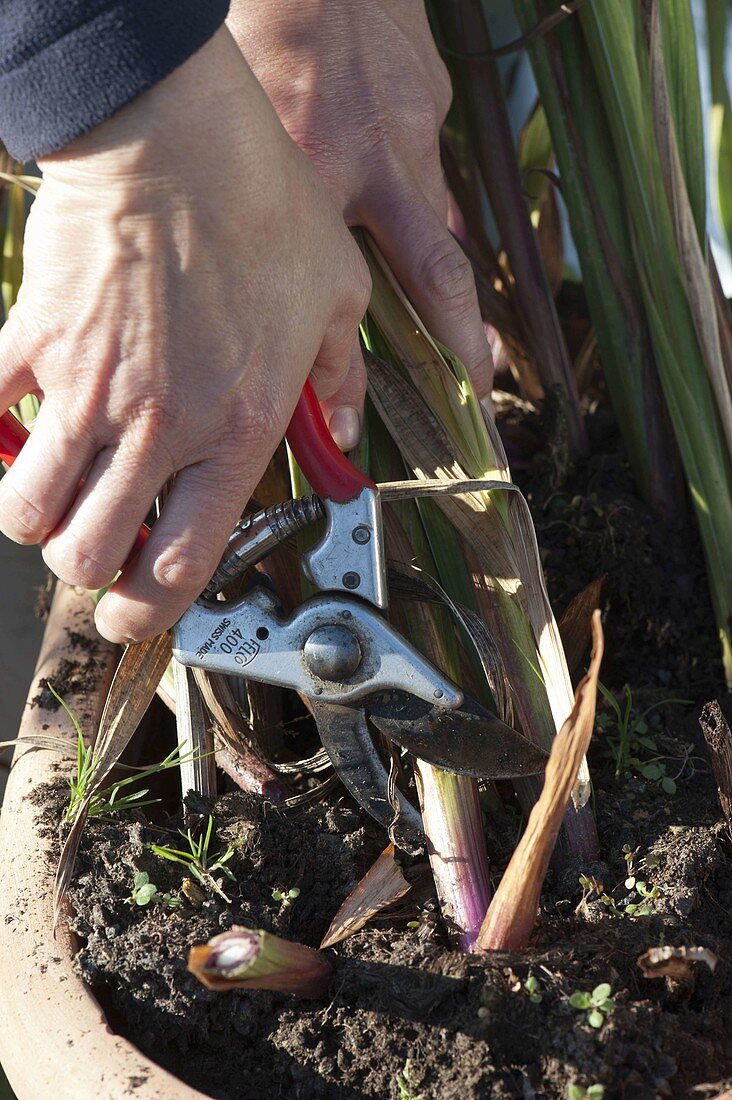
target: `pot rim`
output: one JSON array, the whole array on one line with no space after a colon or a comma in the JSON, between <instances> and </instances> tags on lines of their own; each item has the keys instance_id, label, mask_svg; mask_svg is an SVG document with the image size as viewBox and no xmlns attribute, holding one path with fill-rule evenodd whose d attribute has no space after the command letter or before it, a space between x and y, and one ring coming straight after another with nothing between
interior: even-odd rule
<instances>
[{"instance_id":1,"label":"pot rim","mask_svg":"<svg viewBox=\"0 0 732 1100\"><path fill-rule=\"evenodd\" d=\"M188 1086L148 1058L131 1043L113 1032L96 998L73 970L72 959L78 943L65 924L52 933L53 862L48 859L46 843L39 834L36 809L27 796L35 785L58 778L62 768L58 751L17 747L7 784L0 819L0 1061L18 1100L36 1100L40 1096L53 1096L58 1100L79 1100L79 1096L115 1100L128 1095L137 1100L204 1100L206 1095ZM90 668L97 667L96 689L66 699L86 728L94 728L99 719L120 651L100 637L93 624L93 602L87 593L58 582L20 728L20 736L29 737L39 733L63 737L73 747L76 736L63 710L49 711L33 704L43 678L53 679L70 650L69 631L95 642L95 657L85 654Z\"/></svg>"}]
</instances>

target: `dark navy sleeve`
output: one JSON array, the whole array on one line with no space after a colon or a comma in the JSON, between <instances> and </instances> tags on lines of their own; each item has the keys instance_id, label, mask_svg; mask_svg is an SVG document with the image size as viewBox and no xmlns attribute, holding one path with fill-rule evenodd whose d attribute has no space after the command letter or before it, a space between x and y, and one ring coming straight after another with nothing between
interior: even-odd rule
<instances>
[{"instance_id":1,"label":"dark navy sleeve","mask_svg":"<svg viewBox=\"0 0 732 1100\"><path fill-rule=\"evenodd\" d=\"M131 100L169 74L208 41L226 18L229 0L0 0L0 139L14 158L22 161L58 150L114 113Z\"/></svg>"}]
</instances>

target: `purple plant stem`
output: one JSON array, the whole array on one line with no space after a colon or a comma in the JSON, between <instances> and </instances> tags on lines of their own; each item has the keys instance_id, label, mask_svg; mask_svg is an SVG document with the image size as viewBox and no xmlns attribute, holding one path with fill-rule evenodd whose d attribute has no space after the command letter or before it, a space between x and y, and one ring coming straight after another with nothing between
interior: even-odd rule
<instances>
[{"instance_id":1,"label":"purple plant stem","mask_svg":"<svg viewBox=\"0 0 732 1100\"><path fill-rule=\"evenodd\" d=\"M418 760L416 765L424 831L428 841L428 853L442 913L452 939L461 950L469 951L473 949L492 896L489 875L489 867L477 783L474 779L448 773Z\"/></svg>"}]
</instances>

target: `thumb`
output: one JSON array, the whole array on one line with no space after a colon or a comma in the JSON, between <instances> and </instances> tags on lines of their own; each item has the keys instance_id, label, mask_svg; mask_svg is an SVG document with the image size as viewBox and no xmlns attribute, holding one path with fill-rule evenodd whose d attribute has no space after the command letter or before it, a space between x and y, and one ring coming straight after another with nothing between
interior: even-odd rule
<instances>
[{"instance_id":1,"label":"thumb","mask_svg":"<svg viewBox=\"0 0 732 1100\"><path fill-rule=\"evenodd\" d=\"M336 444L344 451L352 450L359 442L362 427L364 403L367 381L366 369L359 345L357 341L353 347L346 375L337 391L321 402L324 414Z\"/></svg>"}]
</instances>

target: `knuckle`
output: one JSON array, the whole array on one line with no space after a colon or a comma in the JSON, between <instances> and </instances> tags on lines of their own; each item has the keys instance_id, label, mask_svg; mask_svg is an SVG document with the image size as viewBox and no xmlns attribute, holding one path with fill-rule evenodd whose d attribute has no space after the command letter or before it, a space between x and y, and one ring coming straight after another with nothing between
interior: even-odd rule
<instances>
[{"instance_id":1,"label":"knuckle","mask_svg":"<svg viewBox=\"0 0 732 1100\"><path fill-rule=\"evenodd\" d=\"M259 448L265 448L272 439L272 449L281 438L284 430L283 417L280 411L285 399L278 381L270 378L271 388L267 394L250 389L232 397L227 418L225 436L227 443L235 445L215 457L221 465L237 469L241 463L242 456L256 453Z\"/></svg>"},{"instance_id":2,"label":"knuckle","mask_svg":"<svg viewBox=\"0 0 732 1100\"><path fill-rule=\"evenodd\" d=\"M359 254L359 261L357 268L353 291L354 305L354 311L360 321L366 312L370 302L372 290L372 283L371 276L366 263Z\"/></svg>"},{"instance_id":3,"label":"knuckle","mask_svg":"<svg viewBox=\"0 0 732 1100\"><path fill-rule=\"evenodd\" d=\"M143 401L137 403L127 416L127 434L137 450L145 454L153 453L181 432L182 418L178 403L169 395L152 396L148 394Z\"/></svg>"},{"instance_id":4,"label":"knuckle","mask_svg":"<svg viewBox=\"0 0 732 1100\"><path fill-rule=\"evenodd\" d=\"M165 592L170 593L191 594L191 598L203 590L210 579L216 565L211 565L210 548L201 544L187 543L170 545L161 550L153 564L152 571L155 583Z\"/></svg>"},{"instance_id":5,"label":"knuckle","mask_svg":"<svg viewBox=\"0 0 732 1100\"><path fill-rule=\"evenodd\" d=\"M371 296L372 286L371 277L366 263L357 248L354 246L353 264L348 274L347 280L342 283L339 289L339 307L336 315L342 320L345 327L350 328L357 326L361 321L368 308Z\"/></svg>"},{"instance_id":6,"label":"knuckle","mask_svg":"<svg viewBox=\"0 0 732 1100\"><path fill-rule=\"evenodd\" d=\"M422 263L420 273L422 282L427 293L440 305L454 309L465 309L470 306L475 292L470 262L461 250L450 240L442 240L428 250Z\"/></svg>"},{"instance_id":7,"label":"knuckle","mask_svg":"<svg viewBox=\"0 0 732 1100\"><path fill-rule=\"evenodd\" d=\"M440 125L444 122L452 104L453 98L453 90L451 80L446 65L438 57L434 72L435 76L435 91L436 101Z\"/></svg>"},{"instance_id":8,"label":"knuckle","mask_svg":"<svg viewBox=\"0 0 732 1100\"><path fill-rule=\"evenodd\" d=\"M431 97L427 97L424 101L414 105L406 120L407 128L407 133L417 149L424 150L430 152L436 149L436 142L443 119L441 112L437 104Z\"/></svg>"},{"instance_id":9,"label":"knuckle","mask_svg":"<svg viewBox=\"0 0 732 1100\"><path fill-rule=\"evenodd\" d=\"M106 565L87 549L75 542L58 539L46 545L42 551L44 560L50 569L66 584L94 590L109 584L113 580L118 567Z\"/></svg>"},{"instance_id":10,"label":"knuckle","mask_svg":"<svg viewBox=\"0 0 732 1100\"><path fill-rule=\"evenodd\" d=\"M3 502L0 511L0 529L9 538L19 544L30 545L40 542L53 527L53 522L32 500L13 485L7 484L3 493Z\"/></svg>"}]
</instances>

